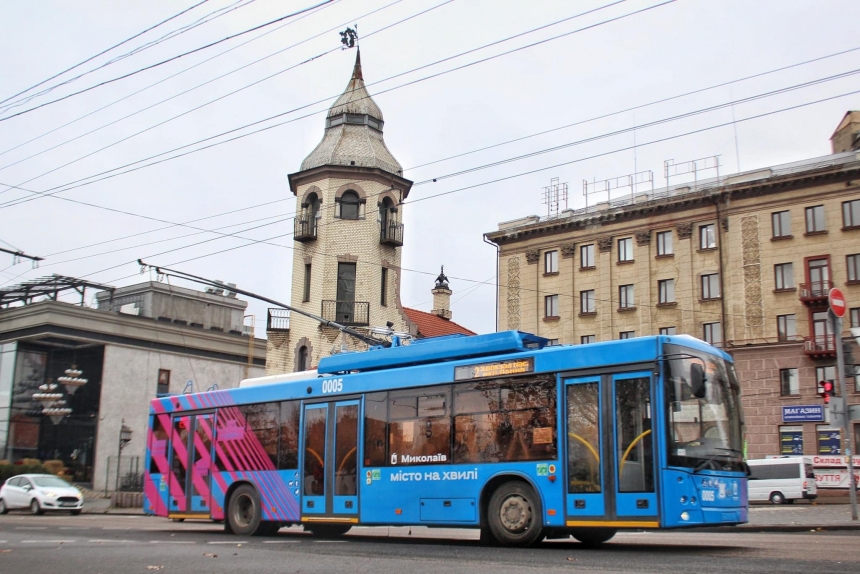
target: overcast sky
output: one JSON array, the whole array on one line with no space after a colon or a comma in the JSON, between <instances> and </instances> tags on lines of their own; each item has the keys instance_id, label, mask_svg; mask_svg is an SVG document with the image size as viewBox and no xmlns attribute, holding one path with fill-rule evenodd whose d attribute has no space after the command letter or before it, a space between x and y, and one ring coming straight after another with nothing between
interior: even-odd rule
<instances>
[{"instance_id":1,"label":"overcast sky","mask_svg":"<svg viewBox=\"0 0 860 574\"><path fill-rule=\"evenodd\" d=\"M582 182L651 170L657 187L664 185L663 164L719 155L724 174L829 154L829 137L847 109L860 109L860 94L835 97L860 90L858 74L818 81L860 69L857 1L680 0L659 6L660 1L336 0L299 19L286 20L65 99L53 101L309 7L322 0L212 0L20 96L13 96L191 7L199 1L4 1L0 7L0 100L0 160L0 246L46 257L38 270L0 253L0 284L9 285L55 273L118 286L140 282L136 258L229 282L282 301L289 302L295 201L286 181L322 137L325 112L349 80L356 52L338 49L345 24L358 23L365 82L385 116L385 142L415 184L405 207L402 304L429 312L433 281L443 263L451 284L454 320L482 334L495 330L495 249L481 241L499 222L546 212L541 192L554 176L569 184L569 208L583 207ZM154 156L165 159L270 126L258 133L47 197L31 198L65 189L67 184ZM847 53L653 105L649 103L852 49ZM445 176L594 137L591 141L450 177ZM814 84L730 106L724 104L808 83ZM251 301L250 308L264 327L267 304ZM206 22L141 51L140 47L201 21ZM649 123L713 107L717 109L648 127ZM108 209L177 224L225 213L181 227ZM202 229L241 235L228 238Z\"/></svg>"}]
</instances>

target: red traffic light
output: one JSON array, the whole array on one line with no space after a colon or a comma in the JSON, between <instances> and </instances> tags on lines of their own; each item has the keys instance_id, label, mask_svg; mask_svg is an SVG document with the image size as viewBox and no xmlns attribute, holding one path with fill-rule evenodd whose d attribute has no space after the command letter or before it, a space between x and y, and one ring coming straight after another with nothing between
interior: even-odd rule
<instances>
[{"instance_id":1,"label":"red traffic light","mask_svg":"<svg viewBox=\"0 0 860 574\"><path fill-rule=\"evenodd\" d=\"M834 393L834 383L829 380L819 381L819 394L824 400L824 404L829 404L829 399Z\"/></svg>"}]
</instances>

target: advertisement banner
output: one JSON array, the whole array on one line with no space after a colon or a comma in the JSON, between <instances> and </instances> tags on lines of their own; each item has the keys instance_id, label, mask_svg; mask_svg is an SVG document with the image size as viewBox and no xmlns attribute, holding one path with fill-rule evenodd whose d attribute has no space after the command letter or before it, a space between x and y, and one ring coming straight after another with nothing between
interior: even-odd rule
<instances>
[{"instance_id":1,"label":"advertisement banner","mask_svg":"<svg viewBox=\"0 0 860 574\"><path fill-rule=\"evenodd\" d=\"M848 489L850 486L850 477L847 469L820 469L816 468L814 471L815 477L815 483L818 488L837 488ZM860 486L860 471L855 470L855 476L856 484Z\"/></svg>"}]
</instances>

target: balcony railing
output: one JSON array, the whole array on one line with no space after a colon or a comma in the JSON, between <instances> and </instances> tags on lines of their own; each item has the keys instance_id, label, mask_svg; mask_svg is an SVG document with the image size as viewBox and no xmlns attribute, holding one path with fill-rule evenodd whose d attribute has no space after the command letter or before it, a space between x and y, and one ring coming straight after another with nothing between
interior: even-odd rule
<instances>
[{"instance_id":1,"label":"balcony railing","mask_svg":"<svg viewBox=\"0 0 860 574\"><path fill-rule=\"evenodd\" d=\"M380 229L380 243L397 247L403 245L403 234L404 224L388 223L386 224L381 224Z\"/></svg>"},{"instance_id":2,"label":"balcony railing","mask_svg":"<svg viewBox=\"0 0 860 574\"><path fill-rule=\"evenodd\" d=\"M290 330L290 310L279 308L268 308L267 328L267 332L286 332Z\"/></svg>"},{"instance_id":3,"label":"balcony railing","mask_svg":"<svg viewBox=\"0 0 860 574\"><path fill-rule=\"evenodd\" d=\"M815 281L817 282L805 283L801 283L799 287L799 297L801 301L807 304L820 302L827 299L830 289L833 288L833 281Z\"/></svg>"},{"instance_id":4,"label":"balcony railing","mask_svg":"<svg viewBox=\"0 0 860 574\"><path fill-rule=\"evenodd\" d=\"M836 357L836 337L833 335L819 335L804 338L804 353L809 356L814 357Z\"/></svg>"},{"instance_id":5,"label":"balcony railing","mask_svg":"<svg viewBox=\"0 0 860 574\"><path fill-rule=\"evenodd\" d=\"M306 242L315 240L317 236L317 221L316 217L296 217L294 221L294 241Z\"/></svg>"},{"instance_id":6,"label":"balcony railing","mask_svg":"<svg viewBox=\"0 0 860 574\"><path fill-rule=\"evenodd\" d=\"M350 326L369 326L369 302L338 301L334 300L322 300L321 316L327 320Z\"/></svg>"}]
</instances>

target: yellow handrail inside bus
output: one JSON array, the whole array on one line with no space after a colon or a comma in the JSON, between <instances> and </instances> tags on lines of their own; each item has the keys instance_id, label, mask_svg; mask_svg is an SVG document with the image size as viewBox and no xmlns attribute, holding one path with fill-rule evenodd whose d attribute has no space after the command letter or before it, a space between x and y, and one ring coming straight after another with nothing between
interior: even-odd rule
<instances>
[{"instance_id":1,"label":"yellow handrail inside bus","mask_svg":"<svg viewBox=\"0 0 860 574\"><path fill-rule=\"evenodd\" d=\"M587 440L580 436L569 432L569 437L573 438L579 441L588 448L588 449L592 454L597 462L600 463L600 458L597 452Z\"/></svg>"},{"instance_id":2,"label":"yellow handrail inside bus","mask_svg":"<svg viewBox=\"0 0 860 574\"><path fill-rule=\"evenodd\" d=\"M351 455L355 453L357 447L353 447L343 458L341 463L338 468L338 472L340 472L350 456Z\"/></svg>"},{"instance_id":3,"label":"yellow handrail inside bus","mask_svg":"<svg viewBox=\"0 0 860 574\"><path fill-rule=\"evenodd\" d=\"M324 467L324 462L322 458L312 449L308 447L306 447L306 451L309 452L314 455L314 457L319 461L320 465Z\"/></svg>"},{"instance_id":4,"label":"yellow handrail inside bus","mask_svg":"<svg viewBox=\"0 0 860 574\"><path fill-rule=\"evenodd\" d=\"M624 465L629 454L634 446L643 438L647 435L651 433L651 429L650 429L643 432L634 439L625 451L621 461L619 473L619 479L623 472Z\"/></svg>"}]
</instances>

